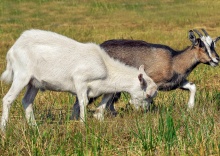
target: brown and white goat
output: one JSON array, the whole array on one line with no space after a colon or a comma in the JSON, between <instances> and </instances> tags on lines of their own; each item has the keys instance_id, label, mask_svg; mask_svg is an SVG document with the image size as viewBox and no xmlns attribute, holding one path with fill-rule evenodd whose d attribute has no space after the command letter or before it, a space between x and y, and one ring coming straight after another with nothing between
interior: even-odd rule
<instances>
[{"instance_id":1,"label":"brown and white goat","mask_svg":"<svg viewBox=\"0 0 220 156\"><path fill-rule=\"evenodd\" d=\"M138 68L140 64L144 64L146 73L151 77L158 86L158 90L169 91L178 88L185 89L190 91L190 97L188 103L188 108L193 108L196 90L196 87L194 83L188 81L187 77L196 66L201 63L208 64L212 66L217 66L219 62L219 57L215 50L215 46L216 42L220 39L220 36L213 40L211 38L206 31L202 29L205 35L203 35L197 30L192 31L191 29L189 32L188 37L192 44L183 50L179 51L174 50L168 46L159 44L154 44L139 40L123 40L125 39L117 40L110 40L103 42L100 46L113 58L125 63L126 64ZM79 114L77 100L74 106L73 116L77 118L78 112ZM116 100L111 99L108 103L110 109L114 111L114 108L112 102ZM200 36L197 39L194 33L195 32ZM120 97L120 94L115 97Z\"/></svg>"}]
</instances>

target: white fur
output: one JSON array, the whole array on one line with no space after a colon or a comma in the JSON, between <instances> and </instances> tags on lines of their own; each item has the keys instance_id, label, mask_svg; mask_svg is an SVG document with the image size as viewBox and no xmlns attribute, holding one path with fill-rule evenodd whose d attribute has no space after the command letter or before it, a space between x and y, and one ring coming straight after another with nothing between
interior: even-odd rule
<instances>
[{"instance_id":1,"label":"white fur","mask_svg":"<svg viewBox=\"0 0 220 156\"><path fill-rule=\"evenodd\" d=\"M192 109L194 106L194 102L196 90L196 85L187 81L188 82L185 82L182 86L182 88L187 89L190 91L190 96L188 104L188 109Z\"/></svg>"},{"instance_id":2,"label":"white fur","mask_svg":"<svg viewBox=\"0 0 220 156\"><path fill-rule=\"evenodd\" d=\"M78 96L80 108L80 117L83 122L85 120L84 109L88 102L88 97L94 97L103 94L125 91L131 94L132 99L138 99L138 102L142 102L147 100L147 95L154 97L157 91L157 87L153 80L147 76L142 67L138 70L135 68L127 66L109 57L98 45L91 43L81 43L61 35L52 32L39 30L28 30L22 34L11 48L7 54L7 66L6 71L2 74L1 79L7 82L12 81L11 87L3 99L3 112L1 122L1 129L4 130L6 125L11 104L24 87L27 86L27 91L22 101L25 111L27 120L34 125L36 124L33 113L32 104L39 89L43 90L64 91L70 92ZM142 86L138 77L139 73L143 75L143 80L147 82L147 86Z\"/></svg>"}]
</instances>

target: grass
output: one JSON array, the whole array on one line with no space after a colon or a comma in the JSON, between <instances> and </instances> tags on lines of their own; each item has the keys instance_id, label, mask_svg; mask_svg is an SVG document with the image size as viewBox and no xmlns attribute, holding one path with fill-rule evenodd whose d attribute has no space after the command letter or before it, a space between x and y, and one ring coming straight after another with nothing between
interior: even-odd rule
<instances>
[{"instance_id":1,"label":"grass","mask_svg":"<svg viewBox=\"0 0 220 156\"><path fill-rule=\"evenodd\" d=\"M146 114L142 111L134 111L132 106L126 105L130 97L125 94L115 105L119 115L115 118L106 115L104 122L99 122L93 119L91 113L94 109L95 105L88 106L87 119L84 127L77 121L70 121L69 117L75 97L67 93L48 92L38 93L35 103L35 114L38 125L38 129L34 129L27 126L24 116L21 100L23 92L19 96L12 106L10 113L10 121L5 135L0 134L0 155L107 155L212 155L216 156L220 154L220 72L219 67L214 68L204 65L200 65L189 75L189 80L195 83L197 87L195 110L187 111L188 92L179 90L167 92L160 92L154 102L155 108ZM0 5L0 73L4 71L6 65L5 56L8 50L23 31L29 29L35 28L53 31L67 36L81 42L90 42L101 43L106 40L114 38L129 38L145 40L149 42L166 44L176 49L182 49L191 43L187 39L188 30L195 28L205 28L211 36L215 37L220 36L220 19L219 12L220 2L216 0L210 1L194 1L166 0L162 1L158 0L140 0L136 1L126 0L111 1L103 0L77 0L73 1L63 0L39 0L35 1L27 0L1 0ZM4 83L0 83L0 98L2 99L8 90L10 86ZM219 54L220 49L216 46L216 50ZM99 100L94 104L98 104Z\"/></svg>"}]
</instances>

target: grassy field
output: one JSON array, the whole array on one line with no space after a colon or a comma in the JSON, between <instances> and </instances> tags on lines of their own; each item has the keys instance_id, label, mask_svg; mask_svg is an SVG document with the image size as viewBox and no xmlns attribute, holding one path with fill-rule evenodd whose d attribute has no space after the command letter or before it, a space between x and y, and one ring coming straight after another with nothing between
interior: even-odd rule
<instances>
[{"instance_id":1,"label":"grassy field","mask_svg":"<svg viewBox=\"0 0 220 156\"><path fill-rule=\"evenodd\" d=\"M84 127L77 121L69 121L72 105L75 101L75 97L67 93L60 93L47 91L38 93L34 108L39 130L31 129L26 123L23 110L21 103L23 92L14 103L10 112L10 121L8 125L6 135L0 133L0 155L74 155L103 155L107 156L116 155L190 155L209 155L216 156L220 155L220 67L215 68L201 64L192 73L189 77L189 80L195 83L197 88L195 109L191 111L187 111L188 92L180 90L159 93L154 102L155 109L147 113L134 111L132 107L127 104L129 98L126 94L114 105L119 113L115 119L106 114L104 122L99 122L92 118L92 113L99 100L92 105L88 106L87 120ZM0 74L4 71L6 64L5 56L8 50L24 30L33 28L53 31L69 37L81 42L90 42L101 43L106 40L116 38L139 39L154 43L159 43L168 45L175 49L182 49L191 44L187 38L188 30L196 28L205 28L212 37L220 36L220 18L219 13L220 1L216 0L209 1L207 0L188 0L184 1L178 0L138 0L134 1L130 0L119 0L115 1L103 0L15 0L0 0ZM0 100L6 94L10 86L1 82L0 85ZM220 41L215 49L220 56ZM2 114L2 103L1 101L0 114Z\"/></svg>"}]
</instances>

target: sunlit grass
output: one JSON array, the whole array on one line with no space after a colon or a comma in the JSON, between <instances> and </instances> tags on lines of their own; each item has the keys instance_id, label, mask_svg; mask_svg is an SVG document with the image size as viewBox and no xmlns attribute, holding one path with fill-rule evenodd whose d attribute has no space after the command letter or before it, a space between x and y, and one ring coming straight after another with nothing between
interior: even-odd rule
<instances>
[{"instance_id":1,"label":"sunlit grass","mask_svg":"<svg viewBox=\"0 0 220 156\"><path fill-rule=\"evenodd\" d=\"M128 105L129 95L124 94L115 106L118 112L118 116L114 118L106 113L104 122L99 122L92 118L92 113L100 100L99 98L94 104L88 106L87 113L88 117L84 127L77 121L69 120L73 103L75 102L75 97L68 93L59 93L47 91L38 93L34 106L36 119L38 124L38 129L33 129L27 126L21 102L24 90L19 96L12 106L10 113L10 121L5 135L0 132L0 155L121 155L220 155L220 72L219 67L214 68L206 65L199 65L192 73L189 77L189 80L195 83L197 88L195 109L187 111L188 92L178 89L174 91L166 92L159 92L158 96L155 98L154 105L150 111L146 113L142 110L138 111L134 111L133 107ZM220 2L216 0L210 1L192 1L166 0L162 1L156 0L140 0L136 1L124 0L115 1L99 0L84 0L80 1L56 0L40 0L36 1L26 0L2 0L0 3L0 73L2 73L6 65L5 56L8 50L24 30L33 28L53 31L69 37L81 42L94 42L99 44L108 39L118 38L139 39L154 43L159 43L168 45L175 49L181 50L191 43L187 39L188 30L195 28L205 28L211 36L215 37L220 36L220 18L219 14ZM10 85L4 83L0 83L0 98L1 100L8 90ZM220 55L219 43L218 42L216 50Z\"/></svg>"}]
</instances>

